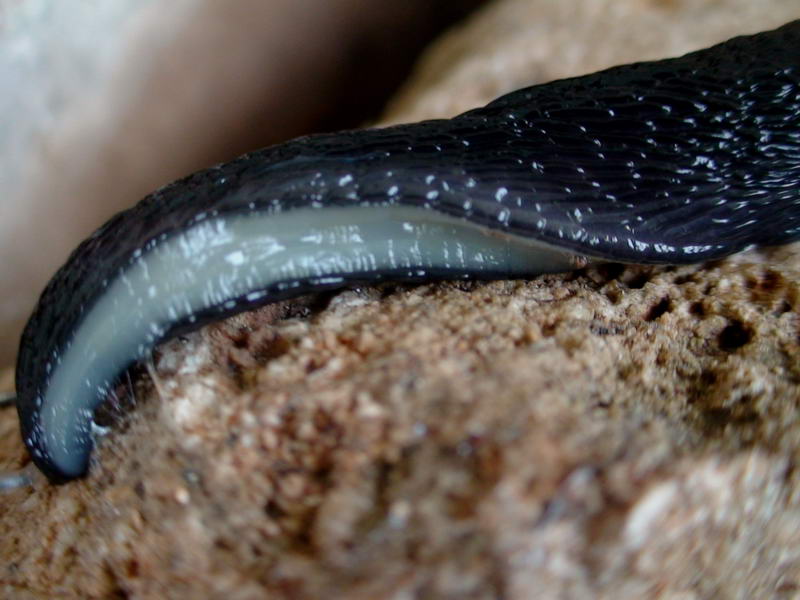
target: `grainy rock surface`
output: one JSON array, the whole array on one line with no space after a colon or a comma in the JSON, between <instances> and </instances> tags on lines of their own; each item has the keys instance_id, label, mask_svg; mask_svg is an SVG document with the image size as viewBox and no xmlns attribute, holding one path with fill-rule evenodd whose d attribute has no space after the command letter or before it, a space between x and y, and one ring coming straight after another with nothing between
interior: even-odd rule
<instances>
[{"instance_id":1,"label":"grainy rock surface","mask_svg":"<svg viewBox=\"0 0 800 600\"><path fill-rule=\"evenodd\" d=\"M155 381L143 376L118 391L135 408L124 417L109 411L113 432L101 442L89 478L57 488L37 480L35 487L5 494L0 512L0 596L11 598L392 598L793 598L800 594L800 427L797 420L800 403L800 244L746 253L707 265L673 268L608 265L528 281L383 287L355 290L286 303L234 318L167 344L157 353ZM800 16L793 2L759 3L762 22L749 17L747 3L732 0L711 3L575 1L571 22L582 32L595 31L583 44L610 42L609 23L644 40L618 61L640 58L652 22L665 39L685 39L678 31L707 33L732 15L748 14L748 31ZM552 30L556 49L565 9L546 2L498 1L449 38L456 51L449 73L471 62L474 81L500 91L493 78L522 84L525 76L477 58L501 37L518 49L525 22L539 45ZM0 468L14 469L26 464L13 413L0 413ZM648 49L652 57L689 49L679 44ZM444 42L424 64L436 64ZM745 30L733 24L719 38Z\"/></svg>"}]
</instances>

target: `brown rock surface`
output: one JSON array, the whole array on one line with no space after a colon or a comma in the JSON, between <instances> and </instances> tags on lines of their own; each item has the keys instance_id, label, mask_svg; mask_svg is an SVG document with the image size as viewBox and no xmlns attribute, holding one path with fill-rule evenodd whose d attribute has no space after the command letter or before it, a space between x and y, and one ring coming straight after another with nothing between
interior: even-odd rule
<instances>
[{"instance_id":1,"label":"brown rock surface","mask_svg":"<svg viewBox=\"0 0 800 600\"><path fill-rule=\"evenodd\" d=\"M795 0L773 0L758 2L747 0L573 0L558 2L546 0L503 0L492 3L473 18L441 37L420 61L415 75L395 98L385 116L385 122L402 122L451 116L487 102L502 94L524 86L587 73L620 64L679 55L712 45L734 36L770 29L800 17L800 8Z\"/></svg>"},{"instance_id":2,"label":"brown rock surface","mask_svg":"<svg viewBox=\"0 0 800 600\"><path fill-rule=\"evenodd\" d=\"M266 308L168 343L156 358L156 385L143 377L135 387L135 410L101 443L89 478L57 488L43 483L4 495L0 517L0 596L11 598L515 598L791 598L800 593L800 480L798 473L800 378L800 244L752 252L702 266L665 268L607 265L526 282L392 286L349 291ZM593 30L582 19L605 19L595 33L605 40L614 18L630 36L658 20L664 30L708 32L728 14L748 14L745 2L627 2L577 3L572 20L581 31ZM527 23L538 39L563 19L555 3L510 1L496 3L451 38L460 49L450 73L508 34L501 30L467 42L458 37L489 30L482 22ZM0 468L11 469L26 463L13 413L0 413ZM770 27L770 19L788 20L793 3L760 3L763 26L748 16L748 30ZM473 79L492 89L490 66L473 66ZM681 45L652 50L653 55L679 53Z\"/></svg>"}]
</instances>

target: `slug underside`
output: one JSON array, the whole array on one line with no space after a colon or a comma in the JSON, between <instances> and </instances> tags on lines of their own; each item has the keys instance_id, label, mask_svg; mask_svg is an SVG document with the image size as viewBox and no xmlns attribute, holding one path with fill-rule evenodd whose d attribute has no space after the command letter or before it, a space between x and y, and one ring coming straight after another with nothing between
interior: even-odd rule
<instances>
[{"instance_id":1,"label":"slug underside","mask_svg":"<svg viewBox=\"0 0 800 600\"><path fill-rule=\"evenodd\" d=\"M77 248L46 288L22 337L17 368L18 409L24 438L38 466L56 482L83 474L89 462L91 414L123 368L147 355L156 342L180 328L197 327L205 320L317 289L391 278L524 276L571 267L577 255L612 261L681 264L722 257L752 245L785 243L800 237L800 21L775 31L742 38L676 59L631 65L521 90L454 118L388 128L314 136L248 154L229 163L196 173L156 192L131 209L117 215ZM299 268L281 267L233 278L237 266L256 264L258 252L242 263L229 243L234 222L281 223L263 236L282 247L275 252ZM348 216L336 226L366 232L364 217L383 211L397 222L397 232L376 237L355 260L344 260L363 237L326 230L334 213ZM187 273L186 286L173 287L167 272L154 269L171 257L182 257ZM280 234L287 215L303 215L288 231L311 246L292 255ZM444 244L481 260L470 262L442 249ZM325 255L314 252L317 239L331 241ZM530 239L538 259L517 251ZM115 308L135 315L115 325ZM405 238L404 251L395 254L392 244ZM420 244L438 248L430 256L418 250ZM441 223L446 222L433 234L425 222ZM130 283L138 272L142 285Z\"/></svg>"}]
</instances>

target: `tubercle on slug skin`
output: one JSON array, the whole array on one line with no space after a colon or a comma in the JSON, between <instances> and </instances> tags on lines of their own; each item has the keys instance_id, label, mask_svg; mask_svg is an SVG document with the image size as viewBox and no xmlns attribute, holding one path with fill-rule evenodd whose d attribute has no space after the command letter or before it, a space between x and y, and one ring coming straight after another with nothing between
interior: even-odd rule
<instances>
[{"instance_id":1,"label":"tubercle on slug skin","mask_svg":"<svg viewBox=\"0 0 800 600\"><path fill-rule=\"evenodd\" d=\"M77 248L47 286L22 336L17 367L18 408L23 437L37 466L55 482L84 474L91 449L91 414L121 372L165 337L245 309L316 290L387 279L518 277L574 268L584 259L647 263L689 263L722 257L752 245L785 243L800 238L800 74L796 59L800 44L800 21L770 32L742 38L675 59L630 65L520 90L458 117L389 128L306 137L257 152L190 176L155 193L111 220Z\"/></svg>"}]
</instances>

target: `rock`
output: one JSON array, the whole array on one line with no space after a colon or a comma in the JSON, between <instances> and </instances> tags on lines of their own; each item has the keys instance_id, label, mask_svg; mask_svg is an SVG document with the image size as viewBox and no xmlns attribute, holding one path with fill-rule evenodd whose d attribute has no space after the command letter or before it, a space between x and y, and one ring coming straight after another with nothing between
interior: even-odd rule
<instances>
[{"instance_id":1,"label":"rock","mask_svg":"<svg viewBox=\"0 0 800 600\"><path fill-rule=\"evenodd\" d=\"M795 466L800 448L798 331L800 243L781 248L753 250L727 260L689 267L598 266L528 281L382 286L321 295L238 316L163 345L155 359L156 377L120 386L121 405L102 416L113 430L97 449L89 478L55 488L44 482L5 495L0 521L2 593L11 598L264 598L790 598L800 590L800 487ZM722 30L725 14L748 15L748 30L767 28L800 13L788 2L761 3L756 15L745 2L590 1L572 3L571 25L634 52L619 61L641 58L645 42L681 42L647 50L653 57L687 50L693 32L729 37L739 30ZM524 74L494 74L480 66L502 61L477 58L503 40L519 49L526 22L535 46L552 34L558 58L567 12L553 3L504 0L490 5L423 60L419 100L399 100L390 117L417 114L468 64L483 93L524 82ZM11 469L26 464L13 413L0 413L0 468ZM430 77L438 53L451 54L451 66ZM453 85L453 111L467 92ZM625 31L624 43L611 33Z\"/></svg>"}]
</instances>

